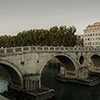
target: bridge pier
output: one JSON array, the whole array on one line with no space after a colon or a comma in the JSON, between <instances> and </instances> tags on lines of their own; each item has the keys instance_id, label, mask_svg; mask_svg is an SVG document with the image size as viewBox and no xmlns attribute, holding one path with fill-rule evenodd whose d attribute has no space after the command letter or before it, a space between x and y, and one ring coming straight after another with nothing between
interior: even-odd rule
<instances>
[{"instance_id":1,"label":"bridge pier","mask_svg":"<svg viewBox=\"0 0 100 100\"><path fill-rule=\"evenodd\" d=\"M88 78L89 76L89 69L88 71L87 67L83 67L79 69L78 72L78 78L84 80Z\"/></svg>"},{"instance_id":2,"label":"bridge pier","mask_svg":"<svg viewBox=\"0 0 100 100\"><path fill-rule=\"evenodd\" d=\"M9 96L15 98L17 97L22 98L26 98L28 100L47 100L54 97L55 93L54 95L54 90L52 89L46 88L41 86L40 76L41 75L37 73L35 74L27 74L23 76L23 88L24 89L20 90L13 88L10 84L8 88L8 93L7 94L9 98Z\"/></svg>"},{"instance_id":3,"label":"bridge pier","mask_svg":"<svg viewBox=\"0 0 100 100\"><path fill-rule=\"evenodd\" d=\"M77 78L77 76L76 71L70 71L66 70L66 68L62 66L60 66L60 73L58 74L62 75L67 78L72 78L73 79Z\"/></svg>"},{"instance_id":4,"label":"bridge pier","mask_svg":"<svg viewBox=\"0 0 100 100\"><path fill-rule=\"evenodd\" d=\"M74 71L72 71L66 70L66 68L62 66L60 66L60 73L59 74L67 78L74 79L84 80L88 78L89 76L89 71L87 67L83 67L78 69Z\"/></svg>"},{"instance_id":5,"label":"bridge pier","mask_svg":"<svg viewBox=\"0 0 100 100\"><path fill-rule=\"evenodd\" d=\"M40 76L40 74L26 74L28 75L24 75L24 87L23 87L25 91L36 91L41 89Z\"/></svg>"}]
</instances>

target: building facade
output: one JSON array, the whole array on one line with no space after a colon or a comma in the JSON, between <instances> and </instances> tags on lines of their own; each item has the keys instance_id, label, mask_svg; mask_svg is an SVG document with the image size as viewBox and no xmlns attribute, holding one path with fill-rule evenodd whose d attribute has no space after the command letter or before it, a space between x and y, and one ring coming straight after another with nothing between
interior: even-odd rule
<instances>
[{"instance_id":1,"label":"building facade","mask_svg":"<svg viewBox=\"0 0 100 100\"><path fill-rule=\"evenodd\" d=\"M83 30L84 36L84 47L92 47L97 48L95 47L100 47L100 22L97 22L92 25L89 25L86 27L87 28Z\"/></svg>"}]
</instances>

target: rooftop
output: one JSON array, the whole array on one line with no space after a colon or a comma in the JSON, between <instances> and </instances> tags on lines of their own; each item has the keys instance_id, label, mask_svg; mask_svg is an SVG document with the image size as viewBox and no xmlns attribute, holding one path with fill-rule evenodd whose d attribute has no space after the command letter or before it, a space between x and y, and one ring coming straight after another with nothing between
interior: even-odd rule
<instances>
[{"instance_id":1,"label":"rooftop","mask_svg":"<svg viewBox=\"0 0 100 100\"><path fill-rule=\"evenodd\" d=\"M86 32L88 31L90 31L94 30L92 31L96 30L100 30L100 22L95 22L94 24L90 25L87 26L86 29L82 30Z\"/></svg>"}]
</instances>

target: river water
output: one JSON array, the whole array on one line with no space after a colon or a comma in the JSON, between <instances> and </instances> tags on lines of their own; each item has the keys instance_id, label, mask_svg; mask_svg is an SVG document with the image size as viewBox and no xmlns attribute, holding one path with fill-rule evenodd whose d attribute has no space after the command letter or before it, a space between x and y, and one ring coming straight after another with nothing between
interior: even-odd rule
<instances>
[{"instance_id":1,"label":"river water","mask_svg":"<svg viewBox=\"0 0 100 100\"><path fill-rule=\"evenodd\" d=\"M99 85L92 87L87 86L83 85L76 84L72 83L64 83L58 82L55 78L58 74L59 73L59 69L57 67L51 66L53 67L45 67L45 68L42 74L42 84L47 87L52 88L55 90L55 99L51 99L54 100L100 100L100 85Z\"/></svg>"},{"instance_id":2,"label":"river water","mask_svg":"<svg viewBox=\"0 0 100 100\"><path fill-rule=\"evenodd\" d=\"M46 66L43 71L41 79L42 83L42 85L46 86L44 87L53 88L55 91L55 99L50 99L53 100L100 100L100 85L94 86L95 87L90 87L82 85L71 83L62 83L57 81L55 77L58 75L59 71L59 67L55 67L55 66L50 67ZM5 92L3 91L7 91L8 79L6 72L2 69L0 67L0 93Z\"/></svg>"},{"instance_id":3,"label":"river water","mask_svg":"<svg viewBox=\"0 0 100 100\"><path fill-rule=\"evenodd\" d=\"M8 90L7 86L8 88L8 83L9 77L7 76L9 76L5 69L4 70L2 66L0 66L0 93L4 93L3 92Z\"/></svg>"}]
</instances>

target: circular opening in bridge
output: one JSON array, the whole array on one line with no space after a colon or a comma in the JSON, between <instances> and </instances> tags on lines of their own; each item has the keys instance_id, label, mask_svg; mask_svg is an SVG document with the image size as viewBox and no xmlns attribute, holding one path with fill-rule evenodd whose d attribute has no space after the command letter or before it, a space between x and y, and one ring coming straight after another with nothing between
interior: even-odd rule
<instances>
[{"instance_id":1,"label":"circular opening in bridge","mask_svg":"<svg viewBox=\"0 0 100 100\"><path fill-rule=\"evenodd\" d=\"M93 62L94 67L100 67L100 56L98 55L94 55L91 57L91 61Z\"/></svg>"},{"instance_id":2,"label":"circular opening in bridge","mask_svg":"<svg viewBox=\"0 0 100 100\"><path fill-rule=\"evenodd\" d=\"M82 56L80 56L79 61L81 65L84 63L84 57Z\"/></svg>"}]
</instances>

